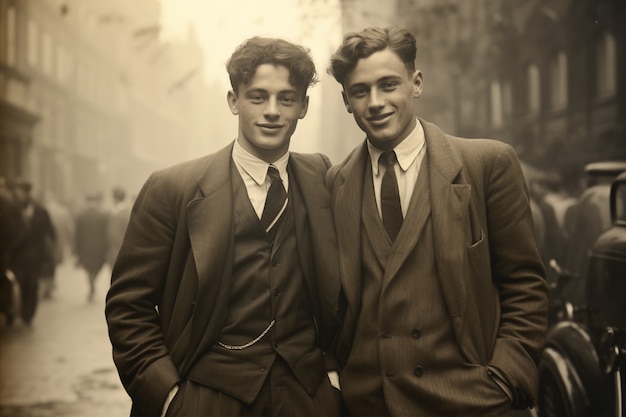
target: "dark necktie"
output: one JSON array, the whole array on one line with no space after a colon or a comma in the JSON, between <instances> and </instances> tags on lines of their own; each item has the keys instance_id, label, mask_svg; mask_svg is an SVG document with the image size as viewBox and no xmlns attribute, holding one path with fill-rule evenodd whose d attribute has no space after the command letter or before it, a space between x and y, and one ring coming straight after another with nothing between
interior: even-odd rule
<instances>
[{"instance_id":1,"label":"dark necktie","mask_svg":"<svg viewBox=\"0 0 626 417\"><path fill-rule=\"evenodd\" d=\"M268 236L273 240L277 227L275 227L284 211L287 205L287 194L284 187L279 173L276 167L270 164L267 174L271 182L267 195L264 208L261 219L261 222Z\"/></svg>"},{"instance_id":2,"label":"dark necktie","mask_svg":"<svg viewBox=\"0 0 626 417\"><path fill-rule=\"evenodd\" d=\"M383 153L379 159L379 163L385 164L386 170L382 179L381 190L381 207L383 223L388 234L393 243L398 234L402 225L403 219L398 187L394 166L397 160L395 152L392 150Z\"/></svg>"}]
</instances>

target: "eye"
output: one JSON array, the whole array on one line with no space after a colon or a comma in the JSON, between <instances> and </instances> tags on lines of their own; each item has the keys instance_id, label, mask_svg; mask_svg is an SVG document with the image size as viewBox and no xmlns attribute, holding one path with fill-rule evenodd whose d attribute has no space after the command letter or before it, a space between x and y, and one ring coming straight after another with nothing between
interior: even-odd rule
<instances>
[{"instance_id":1,"label":"eye","mask_svg":"<svg viewBox=\"0 0 626 417\"><path fill-rule=\"evenodd\" d=\"M264 101L264 97L262 95L256 94L255 95L251 95L249 98L251 102L255 104L259 104L263 102Z\"/></svg>"},{"instance_id":2,"label":"eye","mask_svg":"<svg viewBox=\"0 0 626 417\"><path fill-rule=\"evenodd\" d=\"M295 104L296 102L296 98L291 96L285 96L280 99L281 104L282 104L286 106L291 106Z\"/></svg>"},{"instance_id":3,"label":"eye","mask_svg":"<svg viewBox=\"0 0 626 417\"><path fill-rule=\"evenodd\" d=\"M360 98L366 96L367 94L367 89L363 87L358 87L351 90L351 96L356 98Z\"/></svg>"},{"instance_id":4,"label":"eye","mask_svg":"<svg viewBox=\"0 0 626 417\"><path fill-rule=\"evenodd\" d=\"M393 91L398 85L399 84L395 81L384 81L386 82L382 83L381 88L383 91Z\"/></svg>"}]
</instances>

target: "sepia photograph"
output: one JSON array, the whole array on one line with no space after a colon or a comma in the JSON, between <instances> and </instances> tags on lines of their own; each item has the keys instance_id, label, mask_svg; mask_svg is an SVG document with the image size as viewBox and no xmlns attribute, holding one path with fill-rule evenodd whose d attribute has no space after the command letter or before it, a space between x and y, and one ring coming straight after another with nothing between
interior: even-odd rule
<instances>
[{"instance_id":1,"label":"sepia photograph","mask_svg":"<svg viewBox=\"0 0 626 417\"><path fill-rule=\"evenodd\" d=\"M626 353L626 1L615 0L0 0L0 417L294 417L298 416L343 417L625 417Z\"/></svg>"}]
</instances>

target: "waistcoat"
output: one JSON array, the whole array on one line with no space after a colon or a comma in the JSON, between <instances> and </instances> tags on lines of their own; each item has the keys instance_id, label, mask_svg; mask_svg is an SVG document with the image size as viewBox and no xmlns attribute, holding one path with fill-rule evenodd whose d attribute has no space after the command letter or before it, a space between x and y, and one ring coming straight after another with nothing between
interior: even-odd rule
<instances>
[{"instance_id":1,"label":"waistcoat","mask_svg":"<svg viewBox=\"0 0 626 417\"><path fill-rule=\"evenodd\" d=\"M290 181L289 203L281 219L275 241L270 242L249 200L245 186L238 172L233 166L234 228L234 259L228 316L219 338L220 342L232 347L240 347L254 340L266 331L268 332L255 343L242 349L228 349L215 343L189 373L189 379L228 394L248 404L252 404L278 355L285 360L301 384L312 394L323 377L324 370L321 352L316 345L316 333L312 309L297 255L297 245L294 227L294 204L301 203L296 181Z\"/></svg>"}]
</instances>

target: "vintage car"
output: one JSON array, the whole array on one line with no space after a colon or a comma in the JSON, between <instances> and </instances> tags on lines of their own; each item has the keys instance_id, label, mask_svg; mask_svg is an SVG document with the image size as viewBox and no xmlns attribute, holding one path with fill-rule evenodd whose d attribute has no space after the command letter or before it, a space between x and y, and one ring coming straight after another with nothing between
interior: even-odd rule
<instances>
[{"instance_id":1,"label":"vintage car","mask_svg":"<svg viewBox=\"0 0 626 417\"><path fill-rule=\"evenodd\" d=\"M597 239L591 251L585 282L584 304L574 305L566 299L560 299L558 314L549 331L539 367L539 397L537 409L539 417L550 417L615 416L624 417L623 402L626 380L622 368L626 362L626 171L613 180L610 193L610 206L612 226ZM559 287L570 278L561 270Z\"/></svg>"}]
</instances>

